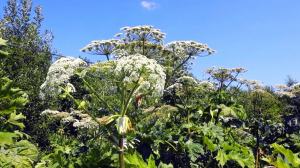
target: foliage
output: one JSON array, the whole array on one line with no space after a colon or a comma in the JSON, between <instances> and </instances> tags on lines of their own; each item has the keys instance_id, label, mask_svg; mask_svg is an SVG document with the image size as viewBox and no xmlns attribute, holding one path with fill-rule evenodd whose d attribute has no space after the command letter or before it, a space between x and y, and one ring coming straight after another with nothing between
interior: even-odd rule
<instances>
[{"instance_id":1,"label":"foliage","mask_svg":"<svg viewBox=\"0 0 300 168\"><path fill-rule=\"evenodd\" d=\"M0 80L0 134L0 167L25 167L32 167L34 163L38 158L38 151L35 145L26 140L15 141L18 138L23 138L24 134L27 138L30 136L20 132L16 129L23 130L24 124L19 121L26 118L21 114L23 113L17 114L17 110L23 107L27 102L26 94L22 90L18 88L13 88L13 81L3 76ZM5 51L0 53L5 55L1 57L1 59L6 58L8 54ZM0 37L1 45L5 45L5 41Z\"/></svg>"},{"instance_id":2,"label":"foliage","mask_svg":"<svg viewBox=\"0 0 300 168\"><path fill-rule=\"evenodd\" d=\"M26 140L22 140L17 142L13 145L8 146L4 147L1 147L0 152L1 150L0 157L0 166L4 168L14 167L19 168L31 168L34 164L35 160L36 162L38 158L38 151L35 145Z\"/></svg>"},{"instance_id":3,"label":"foliage","mask_svg":"<svg viewBox=\"0 0 300 168\"><path fill-rule=\"evenodd\" d=\"M131 168L156 168L155 160L153 156L151 154L148 160L148 164L144 161L142 157L139 153L135 151L133 155L127 153L125 156L126 167ZM160 163L158 166L160 168L173 168L173 166L169 164L170 165L165 164L161 162Z\"/></svg>"},{"instance_id":4,"label":"foliage","mask_svg":"<svg viewBox=\"0 0 300 168\"><path fill-rule=\"evenodd\" d=\"M278 167L283 168L299 167L300 165L299 153L293 153L291 150L287 149L286 149L282 146L275 143L270 146L274 148L273 152L273 155L277 154L277 158L276 159L272 156L270 156L267 158L266 158L261 159L273 165ZM284 155L284 159L283 157Z\"/></svg>"},{"instance_id":5,"label":"foliage","mask_svg":"<svg viewBox=\"0 0 300 168\"><path fill-rule=\"evenodd\" d=\"M23 115L27 117L24 121L25 126L24 130L26 133L30 133L35 140L40 143L41 146L45 145L47 129L41 129L42 120L40 119L39 112L43 110L47 105L39 99L39 87L43 82L47 74L47 72L52 60L51 47L51 43L53 38L52 31L47 31L49 30L42 31L42 22L44 18L41 12L42 8L41 6L36 6L32 11L33 5L32 0L21 0L18 2L15 0L8 0L7 5L4 9L4 14L1 18L0 27L0 36L7 41L8 46L6 48L6 52L10 53L9 57L2 61L0 66L2 75L14 80L14 86L17 86L27 92L29 101L24 108L20 109Z\"/></svg>"},{"instance_id":6,"label":"foliage","mask_svg":"<svg viewBox=\"0 0 300 168\"><path fill-rule=\"evenodd\" d=\"M244 67L232 68L213 67L204 71L207 76L205 81L197 80L189 71L193 59L215 53L208 45L192 41L175 41L164 45L165 33L150 26L123 27L124 35L116 34L117 39L93 41L80 51L107 57L107 62L88 63L79 58L67 57L58 58L51 66L50 44L52 39L50 32L48 39L40 33L40 24L42 20L41 7L37 7L35 21L30 21L31 0L21 0L21 6L16 5L16 1L10 0L3 19L1 32L4 40L0 39L0 58L8 59L1 62L0 95L0 163L2 167L96 167L158 167L162 168L181 167L203 168L208 167L262 167L271 164L280 167L299 167L299 108L300 84L290 77L285 85L278 85L276 90L270 86L263 86L259 81L237 78L247 71ZM41 152L38 157L38 149L27 140L30 136L22 132L30 122L33 131L25 132L36 138L40 134L35 131L44 129L41 134L46 136L38 140L44 146L48 142L47 148L40 148ZM21 64L15 65L6 51L16 58L16 62L24 61L31 66L25 67ZM21 89L29 90L29 104L26 94ZM26 82L30 73L35 76ZM16 72L9 72L12 68L16 68ZM10 47L5 47L7 39ZM32 80L36 80L34 84L28 84ZM22 109L26 103L31 105ZM22 48L14 48L22 44ZM17 113L20 108L23 113ZM6 77L12 77L13 81ZM19 85L21 90L15 87Z\"/></svg>"}]
</instances>

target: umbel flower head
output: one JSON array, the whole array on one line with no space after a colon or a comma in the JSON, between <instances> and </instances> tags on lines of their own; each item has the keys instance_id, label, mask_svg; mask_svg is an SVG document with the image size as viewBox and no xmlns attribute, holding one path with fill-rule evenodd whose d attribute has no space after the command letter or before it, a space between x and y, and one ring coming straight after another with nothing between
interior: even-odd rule
<instances>
[{"instance_id":1,"label":"umbel flower head","mask_svg":"<svg viewBox=\"0 0 300 168\"><path fill-rule=\"evenodd\" d=\"M175 41L173 42L167 43L165 47L171 50L180 55L193 56L204 56L206 55L201 55L206 52L209 54L215 53L216 51L210 48L209 48L207 44L203 44L193 41Z\"/></svg>"},{"instance_id":2,"label":"umbel flower head","mask_svg":"<svg viewBox=\"0 0 300 168\"><path fill-rule=\"evenodd\" d=\"M277 89L277 90L276 94L280 96L281 97L286 96L290 98L292 98L296 97L300 95L300 83L296 83L289 87L285 85L279 84L281 85L276 85Z\"/></svg>"},{"instance_id":3,"label":"umbel flower head","mask_svg":"<svg viewBox=\"0 0 300 168\"><path fill-rule=\"evenodd\" d=\"M165 38L166 33L162 33L160 29L153 29L153 26L149 25L144 25L144 26L126 27L121 28L120 30L124 30L126 32L124 35L123 42L141 41L158 42L158 43L163 44L163 40L161 39ZM114 36L118 37L122 34L118 33L120 34L118 34Z\"/></svg>"},{"instance_id":4,"label":"umbel flower head","mask_svg":"<svg viewBox=\"0 0 300 168\"><path fill-rule=\"evenodd\" d=\"M215 68L217 67L212 67L212 68L204 70L204 72L210 75L209 79L211 78L220 82L224 82L237 81L238 79L237 77L239 74L247 72L247 69L243 68L244 67L232 68L225 68L221 67Z\"/></svg>"},{"instance_id":5,"label":"umbel flower head","mask_svg":"<svg viewBox=\"0 0 300 168\"><path fill-rule=\"evenodd\" d=\"M99 40L91 41L93 42L80 50L82 52L90 52L91 54L100 55L108 55L112 53L113 49L115 46L124 43L120 40L116 39L108 39L110 40L105 40L97 41Z\"/></svg>"},{"instance_id":6,"label":"umbel flower head","mask_svg":"<svg viewBox=\"0 0 300 168\"><path fill-rule=\"evenodd\" d=\"M123 87L124 87L128 90L134 89L132 88L136 86L137 86L136 91L136 93L140 93L141 95L149 93L152 93L152 96L161 96L163 93L165 82L166 75L165 74L163 70L163 67L157 63L157 61L152 59L148 59L147 57L140 54L134 54L136 55L132 55L118 59L116 67L114 72L119 79L122 80Z\"/></svg>"},{"instance_id":7,"label":"umbel flower head","mask_svg":"<svg viewBox=\"0 0 300 168\"><path fill-rule=\"evenodd\" d=\"M68 88L71 88L69 92L74 92L75 90L74 86L68 82L70 78L79 67L86 66L87 64L86 62L79 58L67 57L62 57L56 61L51 65L47 74L46 80L40 87L40 95L42 99L45 98L45 94L50 95L59 95L61 91L58 86L68 86Z\"/></svg>"},{"instance_id":8,"label":"umbel flower head","mask_svg":"<svg viewBox=\"0 0 300 168\"><path fill-rule=\"evenodd\" d=\"M123 41L116 39L110 39L108 40L94 41L93 40L91 44L89 44L85 47L80 50L82 52L84 52L95 55L106 55L108 60L110 60L109 59L108 55L112 55L111 54L114 50L115 47L119 45L123 44Z\"/></svg>"},{"instance_id":9,"label":"umbel flower head","mask_svg":"<svg viewBox=\"0 0 300 168\"><path fill-rule=\"evenodd\" d=\"M199 83L192 77L188 76L183 76L179 78L175 81L178 83L180 83L184 85L194 85Z\"/></svg>"}]
</instances>

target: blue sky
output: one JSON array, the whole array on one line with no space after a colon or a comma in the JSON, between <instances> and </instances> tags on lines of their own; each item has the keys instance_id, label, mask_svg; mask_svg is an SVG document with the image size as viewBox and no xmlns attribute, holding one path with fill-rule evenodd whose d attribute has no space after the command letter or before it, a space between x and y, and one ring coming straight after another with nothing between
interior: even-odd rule
<instances>
[{"instance_id":1,"label":"blue sky","mask_svg":"<svg viewBox=\"0 0 300 168\"><path fill-rule=\"evenodd\" d=\"M55 37L52 46L64 55L77 57L80 55L88 58L92 61L100 60L105 62L105 57L101 56L90 55L79 52L80 49L88 44L93 40L104 40L113 38L114 35L120 32L120 28L125 26L152 25L168 35L165 37L165 43L173 41L190 40L207 44L213 49L217 51L217 53L207 57L195 59L192 72L198 79L202 79L202 71L213 66L229 68L239 67L243 67L249 70L241 78L260 80L266 85L272 85L284 83L284 79L289 75L299 80L300 68L299 46L300 42L300 1L296 0L183 0L153 0L144 2L137 0L87 0L83 1L77 0L33 0L33 6L42 5L45 19L42 25L42 29L52 29ZM2 7L6 6L6 0L1 0L0 5ZM0 15L3 16L4 11L0 9Z\"/></svg>"}]
</instances>

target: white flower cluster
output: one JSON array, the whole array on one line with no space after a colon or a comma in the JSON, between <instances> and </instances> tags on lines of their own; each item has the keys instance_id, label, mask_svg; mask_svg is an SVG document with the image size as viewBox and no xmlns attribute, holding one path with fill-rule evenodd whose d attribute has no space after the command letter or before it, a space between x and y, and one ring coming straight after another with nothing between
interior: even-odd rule
<instances>
[{"instance_id":1,"label":"white flower cluster","mask_svg":"<svg viewBox=\"0 0 300 168\"><path fill-rule=\"evenodd\" d=\"M206 91L210 92L216 90L216 85L210 82L206 81L202 81L198 83L198 87L202 88Z\"/></svg>"},{"instance_id":2,"label":"white flower cluster","mask_svg":"<svg viewBox=\"0 0 300 168\"><path fill-rule=\"evenodd\" d=\"M84 117L86 118L81 118L81 120L75 120L74 124L73 122L73 127L79 128L81 129L85 128L86 129L94 129L99 127L99 124L96 122L90 117Z\"/></svg>"},{"instance_id":3,"label":"white flower cluster","mask_svg":"<svg viewBox=\"0 0 300 168\"><path fill-rule=\"evenodd\" d=\"M174 83L174 84L169 86L168 88L167 86L166 92L168 93L177 92L182 89L182 84L180 83Z\"/></svg>"},{"instance_id":4,"label":"white flower cluster","mask_svg":"<svg viewBox=\"0 0 300 168\"><path fill-rule=\"evenodd\" d=\"M235 68L231 68L230 70L230 68L226 68L220 67L217 68L213 66L212 68L208 69L207 68L204 72L213 74L216 73L243 73L248 71L248 70L242 67Z\"/></svg>"},{"instance_id":5,"label":"white flower cluster","mask_svg":"<svg viewBox=\"0 0 300 168\"><path fill-rule=\"evenodd\" d=\"M179 78L176 80L176 83L180 83L184 85L193 85L198 84L198 80L197 82L193 77L187 76L183 76Z\"/></svg>"},{"instance_id":6,"label":"white flower cluster","mask_svg":"<svg viewBox=\"0 0 300 168\"><path fill-rule=\"evenodd\" d=\"M290 86L289 90L292 91L297 92L295 91L299 92L300 90L300 83L295 83L297 84L292 84L294 85Z\"/></svg>"},{"instance_id":7,"label":"white flower cluster","mask_svg":"<svg viewBox=\"0 0 300 168\"><path fill-rule=\"evenodd\" d=\"M92 119L88 114L82 113L82 111L76 110L72 110L71 113L66 112L62 112L46 109L48 110L45 110L39 115L44 116L49 116L49 117L54 119L58 119L62 121L62 123L73 123L73 127L75 127L81 129L93 129L98 128L99 124Z\"/></svg>"},{"instance_id":8,"label":"white flower cluster","mask_svg":"<svg viewBox=\"0 0 300 168\"><path fill-rule=\"evenodd\" d=\"M183 55L182 54L189 56L200 56L205 52L207 52L209 54L215 53L216 51L209 48L207 44L203 44L193 41L175 41L173 42L167 43L165 47L173 51L179 55Z\"/></svg>"},{"instance_id":9,"label":"white flower cluster","mask_svg":"<svg viewBox=\"0 0 300 168\"><path fill-rule=\"evenodd\" d=\"M261 81L255 80L250 80L239 78L238 78L235 80L241 84L245 85L251 89L252 90L256 89L260 89L263 88L262 83Z\"/></svg>"},{"instance_id":10,"label":"white flower cluster","mask_svg":"<svg viewBox=\"0 0 300 168\"><path fill-rule=\"evenodd\" d=\"M246 82L246 80L240 79L237 78L237 77L240 73L244 73L248 70L242 67L234 68L227 68L219 67L217 68L213 66L212 68L204 70L204 73L210 74L209 81L211 78L218 81L219 82L227 82L236 81L244 83Z\"/></svg>"},{"instance_id":11,"label":"white flower cluster","mask_svg":"<svg viewBox=\"0 0 300 168\"><path fill-rule=\"evenodd\" d=\"M112 58L118 58L125 57L130 55L126 50L122 49L117 49L113 51L111 55Z\"/></svg>"},{"instance_id":12,"label":"white flower cluster","mask_svg":"<svg viewBox=\"0 0 300 168\"><path fill-rule=\"evenodd\" d=\"M110 55L113 51L116 46L124 43L123 41L116 39L110 39L108 40L94 41L93 40L91 44L89 44L85 47L80 50L80 52L87 52L91 54L98 55Z\"/></svg>"},{"instance_id":13,"label":"white flower cluster","mask_svg":"<svg viewBox=\"0 0 300 168\"><path fill-rule=\"evenodd\" d=\"M300 90L300 83L296 83L289 87L285 85L276 85L277 89L276 95L277 93L280 96L286 96L292 98L297 97L295 96L299 96Z\"/></svg>"},{"instance_id":14,"label":"white flower cluster","mask_svg":"<svg viewBox=\"0 0 300 168\"><path fill-rule=\"evenodd\" d=\"M69 123L74 121L74 117L69 114L71 113L65 112L60 112L55 110L51 110L47 109L48 110L45 110L39 115L43 116L47 116L53 118L62 120L62 123Z\"/></svg>"},{"instance_id":15,"label":"white flower cluster","mask_svg":"<svg viewBox=\"0 0 300 168\"><path fill-rule=\"evenodd\" d=\"M73 116L77 118L81 118L78 120L79 119L74 119L73 127L75 127L81 129L91 129L98 128L99 124L92 119L92 117L90 117L90 115L83 113L81 112L83 111L75 110L71 110L73 111L69 114L72 116Z\"/></svg>"},{"instance_id":16,"label":"white flower cluster","mask_svg":"<svg viewBox=\"0 0 300 168\"><path fill-rule=\"evenodd\" d=\"M161 96L163 92L165 83L166 75L165 75L163 67L156 62L158 61L151 59L149 59L145 56L138 54L134 54L136 55L131 55L127 57L123 57L119 59L118 60L114 73L119 77L121 78L123 85L123 87L128 88L128 87L137 84L135 83L140 83L136 91L138 93L143 94L149 91L152 91L152 96Z\"/></svg>"},{"instance_id":17,"label":"white flower cluster","mask_svg":"<svg viewBox=\"0 0 300 168\"><path fill-rule=\"evenodd\" d=\"M69 82L70 77L74 75L74 72L80 67L85 66L88 64L86 62L79 58L68 57L64 57L62 58L61 58L56 61L51 65L47 74L46 80L40 87L40 96L43 100L45 97L45 95L56 95L60 94L61 90L58 86L62 85L66 85L71 90L69 91L74 92L75 90L74 86L71 84Z\"/></svg>"},{"instance_id":18,"label":"white flower cluster","mask_svg":"<svg viewBox=\"0 0 300 168\"><path fill-rule=\"evenodd\" d=\"M163 42L162 38L165 38L166 33L162 33L160 29L153 29L153 26L149 25L144 25L144 26L126 27L121 28L120 30L122 30L126 32L124 35L123 41L127 42L138 41L151 41L158 42L162 44ZM120 37L119 36L121 35L120 33L114 36Z\"/></svg>"},{"instance_id":19,"label":"white flower cluster","mask_svg":"<svg viewBox=\"0 0 300 168\"><path fill-rule=\"evenodd\" d=\"M54 115L59 113L59 111L47 109L43 111L43 113L42 111L40 115L43 116L49 116Z\"/></svg>"},{"instance_id":20,"label":"white flower cluster","mask_svg":"<svg viewBox=\"0 0 300 168\"><path fill-rule=\"evenodd\" d=\"M276 94L281 97L286 96L290 98L293 98L297 96L291 92L285 91L277 91Z\"/></svg>"},{"instance_id":21,"label":"white flower cluster","mask_svg":"<svg viewBox=\"0 0 300 168\"><path fill-rule=\"evenodd\" d=\"M255 93L260 94L264 94L268 93L268 92L258 88L259 89L253 89L252 92Z\"/></svg>"},{"instance_id":22,"label":"white flower cluster","mask_svg":"<svg viewBox=\"0 0 300 168\"><path fill-rule=\"evenodd\" d=\"M276 88L279 90L287 90L289 87L285 85L281 84L277 84L279 85L276 85Z\"/></svg>"}]
</instances>

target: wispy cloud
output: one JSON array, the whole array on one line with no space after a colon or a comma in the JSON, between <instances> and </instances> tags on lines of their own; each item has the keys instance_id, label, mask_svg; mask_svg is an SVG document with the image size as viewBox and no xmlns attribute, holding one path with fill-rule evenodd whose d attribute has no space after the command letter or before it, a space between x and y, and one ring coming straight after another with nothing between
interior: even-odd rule
<instances>
[{"instance_id":1,"label":"wispy cloud","mask_svg":"<svg viewBox=\"0 0 300 168\"><path fill-rule=\"evenodd\" d=\"M143 1L142 0L141 5L148 10L153 10L159 7L159 4L152 2Z\"/></svg>"}]
</instances>

